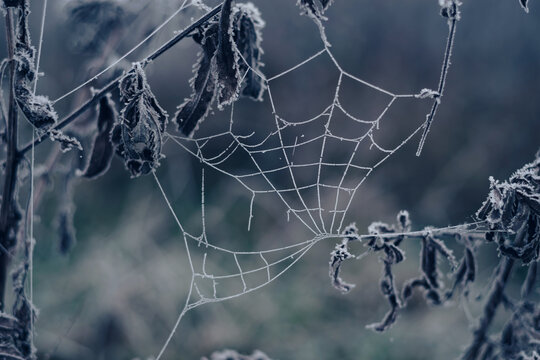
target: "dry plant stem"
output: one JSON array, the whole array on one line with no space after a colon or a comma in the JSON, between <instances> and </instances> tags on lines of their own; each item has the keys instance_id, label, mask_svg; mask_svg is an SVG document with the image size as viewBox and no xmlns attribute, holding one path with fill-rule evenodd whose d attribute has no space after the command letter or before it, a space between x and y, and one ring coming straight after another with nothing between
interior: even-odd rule
<instances>
[{"instance_id":1,"label":"dry plant stem","mask_svg":"<svg viewBox=\"0 0 540 360\"><path fill-rule=\"evenodd\" d=\"M154 52L141 62L144 67L152 61L156 59L170 49L179 42L191 34L192 32L221 11L221 3L212 10L193 23ZM53 129L61 129L68 125L79 117L83 113L88 110L93 106L106 94L116 88L123 75L120 75L96 93L87 101L69 115L60 121ZM32 149L32 141L20 150L21 155ZM48 137L42 137L34 140L33 144L38 145Z\"/></svg>"},{"instance_id":2,"label":"dry plant stem","mask_svg":"<svg viewBox=\"0 0 540 360\"><path fill-rule=\"evenodd\" d=\"M474 360L478 359L481 350L487 339L487 333L496 313L498 307L504 299L504 290L515 261L512 259L504 256L501 260L501 266L489 292L487 300L485 304L482 316L477 327L474 332L472 342L463 355L462 360Z\"/></svg>"},{"instance_id":3,"label":"dry plant stem","mask_svg":"<svg viewBox=\"0 0 540 360\"><path fill-rule=\"evenodd\" d=\"M445 88L446 80L450 63L454 40L455 36L456 26L458 19L454 18L451 21L449 28L449 32L446 46L443 64L439 83L437 91L438 94L435 98L430 112L428 115L417 151L415 156L420 156L423 147L435 115Z\"/></svg>"},{"instance_id":4,"label":"dry plant stem","mask_svg":"<svg viewBox=\"0 0 540 360\"><path fill-rule=\"evenodd\" d=\"M9 94L7 138L7 150L5 176L3 188L2 201L0 212L0 244L2 247L0 254L0 311L4 311L5 306L4 302L7 277L7 271L9 260L9 251L12 246L10 237L11 229L14 225L12 221L13 213L16 206L14 197L16 189L18 163L20 158L17 151L17 109L15 99L15 89L14 91L15 79L16 63L13 58L14 56L14 33L12 15L12 8L8 8L5 19L9 66Z\"/></svg>"}]
</instances>

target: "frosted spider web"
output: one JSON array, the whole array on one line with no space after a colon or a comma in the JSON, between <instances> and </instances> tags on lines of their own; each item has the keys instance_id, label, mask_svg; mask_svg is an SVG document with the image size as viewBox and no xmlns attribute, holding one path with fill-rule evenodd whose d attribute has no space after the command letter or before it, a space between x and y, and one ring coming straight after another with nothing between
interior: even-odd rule
<instances>
[{"instance_id":1,"label":"frosted spider web","mask_svg":"<svg viewBox=\"0 0 540 360\"><path fill-rule=\"evenodd\" d=\"M368 82L344 70L331 51L331 46L321 28L322 49L306 59L284 71L270 77L249 67L248 63L244 60L247 67L263 80L267 88L265 101L270 103L273 128L261 135L255 131L245 134L235 128L235 104L230 105L229 129L200 136L186 137L167 132L164 137L200 161L202 168L201 195L201 218L202 232L195 234L189 232L179 218L157 174L153 172L154 179L181 233L192 273L189 290L184 305L165 343L157 355L156 360L161 358L187 312L204 304L232 299L262 288L284 274L318 243L323 240L343 237L342 231L347 224L346 218L357 192L369 176L390 157L425 129L428 119L408 134L394 147L386 147L377 142L376 136L387 113L399 99L413 99L434 98L438 105L438 92L425 89L415 94L398 94ZM307 231L311 239L276 248L257 251L237 251L215 245L208 239L205 221L205 167L235 180L251 197L247 222L247 231L251 228L254 204L258 196L274 196L286 207L287 221L298 221ZM274 82L298 70L308 63L323 57L330 59L338 74L334 95L321 113L307 119L288 119L280 115L272 90ZM374 118L363 119L353 115L340 101L343 79L351 80L358 85L366 87L386 97L386 103ZM225 275L207 271L207 265L216 253L229 258L229 262L234 264L237 271ZM356 133L341 134L335 129L344 118L364 128ZM222 295L221 281L235 279L240 284L238 291ZM328 159L329 148L337 146L348 147L346 153L337 161ZM478 222L458 226L434 229L440 231L459 228L465 231L477 231ZM240 259L247 257L258 260L261 265L250 268L245 267ZM258 283L249 284L246 278L256 273L263 274ZM367 149L373 156L367 161L361 158L360 154ZM229 164L237 162L239 158L244 159L242 168ZM210 282L207 291L201 290L203 282ZM443 64L443 73L447 70L448 64ZM211 123L212 117L204 123ZM419 149L423 146L423 137ZM453 37L453 29L449 37Z\"/></svg>"},{"instance_id":2,"label":"frosted spider web","mask_svg":"<svg viewBox=\"0 0 540 360\"><path fill-rule=\"evenodd\" d=\"M344 69L334 55L322 28L320 28L323 47L311 56L286 70L271 76L256 71L244 60L249 69L262 78L267 88L264 102L270 104L272 123L268 131L259 130L244 134L234 126L240 121L235 118L234 104L229 107L228 129L192 137L179 136L169 132L164 133L165 142L174 144L198 160L201 165L201 232L191 233L177 214L160 180L159 171L151 173L158 188L181 233L191 272L188 295L172 329L155 359L161 359L186 313L204 304L213 303L235 298L262 288L280 277L305 256L315 245L324 240L343 237L342 230L347 224L347 216L357 192L374 171L427 127L433 116L408 133L393 147L383 146L376 138L388 112L400 99L432 99L438 105L444 83L444 74L447 70L453 32L450 28L445 58L438 92L424 89L418 93L400 95L357 77ZM301 224L308 234L306 240L266 250L250 251L238 251L216 245L207 235L205 208L205 169L216 172L237 182L251 198L247 220L247 232L251 229L254 213L254 205L258 197L271 196L285 207L288 221ZM334 93L324 110L315 116L305 119L295 119L281 116L273 91L275 82L292 74L309 63L324 57L329 59L338 73ZM374 118L361 118L354 115L340 100L344 79L372 90L385 98L385 103ZM192 5L185 0L177 11L147 37L117 61L87 81L55 100L59 101L82 88L112 68L152 36L182 10ZM237 270L224 274L218 274L207 269L215 257L226 258ZM456 229L476 232L479 222L430 230L437 231ZM339 128L344 119L358 126L358 131L340 133ZM238 282L238 291L226 293L223 287L230 280ZM343 147L339 161L330 157L330 148ZM262 265L254 267L246 266L245 258L255 259ZM247 279L254 274L262 275L254 285ZM205 129L212 125L212 116L204 122ZM367 160L361 157L367 150L371 155ZM422 235L423 231L407 233ZM243 167L236 166L240 158Z\"/></svg>"}]
</instances>

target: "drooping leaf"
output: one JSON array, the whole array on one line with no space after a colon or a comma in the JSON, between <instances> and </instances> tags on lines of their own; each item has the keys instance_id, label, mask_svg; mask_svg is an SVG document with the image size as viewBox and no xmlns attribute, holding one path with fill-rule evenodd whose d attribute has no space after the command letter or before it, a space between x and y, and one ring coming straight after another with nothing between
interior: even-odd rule
<instances>
[{"instance_id":1,"label":"drooping leaf","mask_svg":"<svg viewBox=\"0 0 540 360\"><path fill-rule=\"evenodd\" d=\"M379 285L382 293L386 298L390 306L390 310L385 315L383 319L379 322L368 325L366 328L371 329L377 332L383 332L389 329L397 320L398 312L401 307L401 303L396 289L394 276L392 270L392 266L402 260L403 257L397 256L397 252L389 247L384 247L385 255L382 259L383 263L383 275Z\"/></svg>"},{"instance_id":2,"label":"drooping leaf","mask_svg":"<svg viewBox=\"0 0 540 360\"><path fill-rule=\"evenodd\" d=\"M245 83L241 93L244 96L260 101L266 87L266 83L259 73L263 65L261 61L261 57L263 52L261 45L262 38L261 29L265 26L258 9L250 3L246 4L237 4L234 9L234 28L233 37L237 50L241 56L239 60L239 68Z\"/></svg>"},{"instance_id":3,"label":"drooping leaf","mask_svg":"<svg viewBox=\"0 0 540 360\"><path fill-rule=\"evenodd\" d=\"M189 81L192 88L192 95L179 106L174 118L179 130L189 137L210 111L212 104L217 97L217 105L219 110L238 99L239 95L249 97L255 100L261 100L266 84L260 75L262 50L260 45L262 40L261 31L264 23L257 8L251 3L233 5L233 0L228 0L223 3L220 18L212 20L192 37L203 48L194 67L195 76Z\"/></svg>"},{"instance_id":4,"label":"drooping leaf","mask_svg":"<svg viewBox=\"0 0 540 360\"><path fill-rule=\"evenodd\" d=\"M218 108L222 108L225 105L231 104L237 97L240 90L241 80L241 75L239 69L239 57L234 39L233 25L232 0L225 0L222 6L218 32L218 42L216 52L214 59L214 66L216 70L218 98Z\"/></svg>"},{"instance_id":5,"label":"drooping leaf","mask_svg":"<svg viewBox=\"0 0 540 360\"><path fill-rule=\"evenodd\" d=\"M33 95L27 85L25 79L16 86L15 92L17 103L28 121L38 130L45 131L55 124L58 118L57 114L54 110L50 101L47 97L37 95Z\"/></svg>"},{"instance_id":6,"label":"drooping leaf","mask_svg":"<svg viewBox=\"0 0 540 360\"><path fill-rule=\"evenodd\" d=\"M438 277L437 260L436 248L435 248L430 240L430 237L423 237L422 240L421 263L421 269L424 275L430 286L430 287L437 288L439 287Z\"/></svg>"},{"instance_id":7,"label":"drooping leaf","mask_svg":"<svg viewBox=\"0 0 540 360\"><path fill-rule=\"evenodd\" d=\"M119 84L121 98L125 105L121 112L120 120L113 129L111 135L111 140L115 146L117 152L124 160L126 166L133 178L150 172L158 167L161 157L162 135L167 122L167 114L159 105L147 81L141 63L136 63Z\"/></svg>"},{"instance_id":8,"label":"drooping leaf","mask_svg":"<svg viewBox=\"0 0 540 360\"><path fill-rule=\"evenodd\" d=\"M336 244L335 249L331 252L331 256L329 264L329 275L332 281L332 284L335 288L343 293L348 292L356 285L345 282L340 276L341 267L344 261L351 258L355 258L355 256L348 251L348 243L358 239L357 229L354 223L345 228L343 232L344 237L341 243Z\"/></svg>"},{"instance_id":9,"label":"drooping leaf","mask_svg":"<svg viewBox=\"0 0 540 360\"><path fill-rule=\"evenodd\" d=\"M31 89L31 85L37 76L35 66L35 49L31 44L28 26L28 17L30 9L28 0L22 0L18 2L19 11L17 13L16 39L15 44L14 59L17 64L16 68L15 95L17 103L23 113L29 122L39 131L41 135L54 125L58 118L49 99L45 96L35 95Z\"/></svg>"},{"instance_id":10,"label":"drooping leaf","mask_svg":"<svg viewBox=\"0 0 540 360\"><path fill-rule=\"evenodd\" d=\"M97 127L98 133L94 140L90 158L85 170L77 175L92 179L97 178L105 173L110 166L114 151L110 136L111 131L116 121L117 116L114 104L109 94L108 94L100 99L98 114Z\"/></svg>"},{"instance_id":11,"label":"drooping leaf","mask_svg":"<svg viewBox=\"0 0 540 360\"><path fill-rule=\"evenodd\" d=\"M476 277L477 268L476 267L476 261L475 259L473 250L467 246L466 251L465 262L467 270L466 275L466 281L469 282L474 282Z\"/></svg>"},{"instance_id":12,"label":"drooping leaf","mask_svg":"<svg viewBox=\"0 0 540 360\"><path fill-rule=\"evenodd\" d=\"M195 75L190 81L193 92L190 98L185 100L184 103L179 106L174 118L179 130L187 136L191 135L201 121L207 116L211 109L211 105L215 97L216 92L215 81L215 76L212 70L212 64L215 54L217 46L217 36L218 26L215 22L202 32L201 36L194 38L202 45L202 50L199 54L199 58L194 69Z\"/></svg>"}]
</instances>

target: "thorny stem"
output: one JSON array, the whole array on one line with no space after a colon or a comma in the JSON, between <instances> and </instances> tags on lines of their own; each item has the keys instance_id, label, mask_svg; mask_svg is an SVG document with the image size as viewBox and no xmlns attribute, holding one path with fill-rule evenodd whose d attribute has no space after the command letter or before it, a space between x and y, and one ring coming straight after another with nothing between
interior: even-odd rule
<instances>
[{"instance_id":1,"label":"thorny stem","mask_svg":"<svg viewBox=\"0 0 540 360\"><path fill-rule=\"evenodd\" d=\"M475 329L472 342L465 352L461 360L476 360L480 354L480 351L488 339L487 336L487 332L494 318L497 309L504 299L504 290L511 271L514 264L514 260L508 257L504 257L501 261L501 266L489 292L487 300L484 306L483 314L476 329Z\"/></svg>"},{"instance_id":2,"label":"thorny stem","mask_svg":"<svg viewBox=\"0 0 540 360\"><path fill-rule=\"evenodd\" d=\"M221 11L221 4L214 8L209 12L193 23L143 60L141 62L142 66L144 67L170 49L183 39L187 37L195 30ZM62 129L78 118L83 113L88 110L100 100L105 95L115 89L115 88L124 75L120 75L94 94L91 98L70 114L61 120L53 129ZM44 137L38 138L24 146L20 151L20 155L24 154L32 148L32 145L38 145L48 137Z\"/></svg>"},{"instance_id":3,"label":"thorny stem","mask_svg":"<svg viewBox=\"0 0 540 360\"><path fill-rule=\"evenodd\" d=\"M426 121L419 145L415 156L420 156L429 131L438 107L440 104L440 99L442 98L446 82L453 46L455 36L456 26L458 18L454 17L451 21L449 26L449 30L442 69L439 83L436 95L430 112L427 117Z\"/></svg>"},{"instance_id":4,"label":"thorny stem","mask_svg":"<svg viewBox=\"0 0 540 360\"><path fill-rule=\"evenodd\" d=\"M9 251L13 245L12 242L14 221L16 203L14 198L16 189L18 163L20 158L17 151L17 135L18 130L17 115L17 109L15 99L15 80L16 64L14 60L14 33L12 15L12 8L8 7L5 20L6 26L6 35L10 70L9 77L9 102L7 136L7 150L5 176L0 213L0 246L2 246L0 253L0 311L3 312L5 307L4 301L7 278L7 270L10 256Z\"/></svg>"}]
</instances>

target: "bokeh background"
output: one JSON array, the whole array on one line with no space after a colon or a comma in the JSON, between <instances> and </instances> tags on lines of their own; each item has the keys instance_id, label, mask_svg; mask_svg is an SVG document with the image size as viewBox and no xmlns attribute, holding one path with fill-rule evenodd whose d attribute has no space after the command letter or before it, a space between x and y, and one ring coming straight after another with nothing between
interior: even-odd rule
<instances>
[{"instance_id":1,"label":"bokeh background","mask_svg":"<svg viewBox=\"0 0 540 360\"><path fill-rule=\"evenodd\" d=\"M154 357L168 335L184 303L191 276L181 235L151 176L131 180L118 157L107 174L95 181L77 180L74 189L76 244L67 255L60 254L56 217L64 189L61 175L52 174L45 196L36 211L34 277L34 302L41 311L36 326L36 345L41 359L125 359ZM348 216L364 234L372 221L393 221L399 209L409 209L415 230L430 225L440 227L469 222L487 193L490 175L502 180L531 159L540 146L540 43L540 7L533 0L530 14L525 14L517 1L466 0L463 5L445 94L421 157L415 156L419 135L390 158L367 179L356 196ZM449 359L457 356L470 339L469 320L458 304L435 309L416 296L392 329L381 336L364 327L381 319L388 307L379 290L380 265L376 255L346 264L343 277L358 286L346 296L331 287L328 275L328 260L335 241L321 242L281 278L258 291L229 301L205 305L187 313L165 354L165 359L196 359L226 347L249 353L258 348L274 359ZM327 13L326 29L333 54L347 72L393 92L409 94L437 87L448 28L436 0L335 1ZM120 12L103 28L94 33L69 19L73 1L51 0L47 9L38 93L56 99L131 49L180 5L180 0L117 1ZM205 183L208 241L236 250L257 250L273 248L306 240L311 236L298 221L287 221L287 214L275 199L255 198L252 231L246 231L251 195L231 178L208 171ZM264 74L279 74L323 48L317 26L295 6L295 0L253 0L267 24L263 30ZM322 56L279 80L272 89L281 116L299 121L320 113L331 101L339 74L327 57ZM175 210L188 231L198 235L201 224L201 167L199 161L169 140L158 173ZM190 92L188 81L199 47L188 38L146 68L149 81L162 107L171 114ZM381 141L396 145L423 121L432 101L398 101L381 122ZM99 87L204 13L193 6L179 14L153 38L91 86ZM235 108L235 122L240 132L262 129L273 120L267 97L260 103L240 99ZM343 84L341 102L349 104L357 116L371 117L381 111L381 94L358 84ZM396 268L398 282L417 275L419 244L406 243L407 260ZM498 259L494 247L483 247L479 285L472 289L472 296L485 290L482 285ZM89 85L54 106L63 116L91 94ZM228 125L228 109L211 114L200 131L211 134ZM38 39L42 1L32 1L31 28L35 45ZM212 265L217 272L230 273L236 269L232 258L215 258ZM37 165L46 163L54 146L46 142L35 149ZM78 157L70 153L58 157L56 168L70 167ZM80 122L91 130L93 113ZM0 53L5 57L5 38L1 35ZM479 308L473 300L469 305L474 316ZM193 246L194 256L200 257L204 250ZM519 270L513 280L516 287L522 275ZM28 139L28 129L22 129L21 138ZM344 156L335 148L336 159Z\"/></svg>"}]
</instances>

